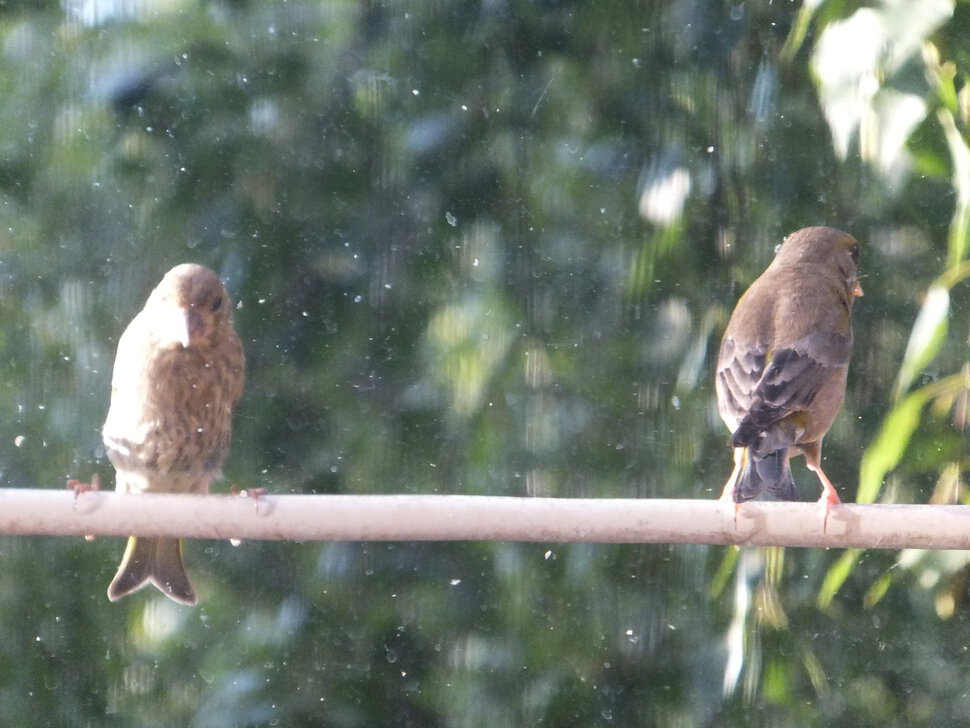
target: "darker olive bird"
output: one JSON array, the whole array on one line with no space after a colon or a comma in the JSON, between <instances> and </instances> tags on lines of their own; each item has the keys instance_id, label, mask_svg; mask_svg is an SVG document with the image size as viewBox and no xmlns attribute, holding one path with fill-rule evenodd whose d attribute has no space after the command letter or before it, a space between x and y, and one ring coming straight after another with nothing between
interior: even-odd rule
<instances>
[{"instance_id":1,"label":"darker olive bird","mask_svg":"<svg viewBox=\"0 0 970 728\"><path fill-rule=\"evenodd\" d=\"M766 492L780 499L799 500L789 463L790 458L803 453L808 467L819 476L823 490L819 502L827 507L840 502L836 490L820 466L822 441L844 401L848 366L853 344L850 316L854 299L863 293L857 277L860 244L845 232L827 227L809 227L791 234L781 245L772 263L741 297L729 321L720 346L715 384L720 415L732 434L729 444L734 448L735 467L721 497L741 504Z\"/></svg>"},{"instance_id":2,"label":"darker olive bird","mask_svg":"<svg viewBox=\"0 0 970 728\"><path fill-rule=\"evenodd\" d=\"M221 475L221 467L229 446L233 408L243 392L245 360L242 345L233 325L232 302L219 277L207 267L183 263L166 274L120 338L112 378L111 403L102 434L109 458L116 470L116 491L124 493L208 493L210 483ZM180 539L131 536L118 571L107 591L112 602L150 583L176 602L195 605L197 595L183 568Z\"/></svg>"}]
</instances>

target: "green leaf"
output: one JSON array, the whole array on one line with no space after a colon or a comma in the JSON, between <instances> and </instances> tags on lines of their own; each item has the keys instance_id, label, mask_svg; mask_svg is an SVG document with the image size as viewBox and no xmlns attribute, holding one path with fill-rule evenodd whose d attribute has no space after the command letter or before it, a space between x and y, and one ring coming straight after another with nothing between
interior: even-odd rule
<instances>
[{"instance_id":1,"label":"green leaf","mask_svg":"<svg viewBox=\"0 0 970 728\"><path fill-rule=\"evenodd\" d=\"M865 451L860 467L860 482L857 498L857 503L873 503L878 495L885 475L898 464L920 420L921 411L926 401L926 394L921 390L910 395L897 404L888 414L876 439Z\"/></svg>"},{"instance_id":2,"label":"green leaf","mask_svg":"<svg viewBox=\"0 0 970 728\"><path fill-rule=\"evenodd\" d=\"M966 257L970 235L970 150L957 126L952 113L945 109L939 109L937 115L944 132L951 156L953 168L952 184L956 195L956 203L950 227L948 246L949 250L948 263L950 267L959 265Z\"/></svg>"},{"instance_id":3,"label":"green leaf","mask_svg":"<svg viewBox=\"0 0 970 728\"><path fill-rule=\"evenodd\" d=\"M946 336L950 302L949 291L940 285L932 285L928 292L913 327L894 390L894 398L899 399L908 389L914 380L937 354Z\"/></svg>"},{"instance_id":4,"label":"green leaf","mask_svg":"<svg viewBox=\"0 0 970 728\"><path fill-rule=\"evenodd\" d=\"M894 579L894 571L887 571L877 578L866 592L863 603L866 608L870 608L876 605L882 598L886 594Z\"/></svg>"},{"instance_id":5,"label":"green leaf","mask_svg":"<svg viewBox=\"0 0 970 728\"><path fill-rule=\"evenodd\" d=\"M715 599L719 597L726 587L729 579L735 568L739 559L740 551L739 547L731 546L725 549L723 557L715 575L711 580L710 591L711 597Z\"/></svg>"},{"instance_id":6,"label":"green leaf","mask_svg":"<svg viewBox=\"0 0 970 728\"><path fill-rule=\"evenodd\" d=\"M817 598L817 603L820 609L826 609L831 603L835 595L855 567L862 552L862 549L847 549L827 572Z\"/></svg>"}]
</instances>

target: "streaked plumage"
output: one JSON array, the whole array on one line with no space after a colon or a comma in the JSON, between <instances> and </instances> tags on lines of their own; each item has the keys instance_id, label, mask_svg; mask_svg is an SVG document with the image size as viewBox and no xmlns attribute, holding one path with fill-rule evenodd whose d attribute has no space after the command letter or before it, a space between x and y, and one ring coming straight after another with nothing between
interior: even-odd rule
<instances>
[{"instance_id":1,"label":"streaked plumage","mask_svg":"<svg viewBox=\"0 0 970 728\"><path fill-rule=\"evenodd\" d=\"M243 390L245 364L242 345L233 327L232 303L219 277L207 267L185 263L170 270L152 292L142 311L132 320L119 341L113 373L111 403L102 434L109 458L117 471L116 491L126 493L208 493L210 483L221 475L221 467L229 445L233 409ZM130 537L121 565L107 592L112 601L151 583L176 602L195 605L198 597L183 569L180 539Z\"/></svg>"}]
</instances>

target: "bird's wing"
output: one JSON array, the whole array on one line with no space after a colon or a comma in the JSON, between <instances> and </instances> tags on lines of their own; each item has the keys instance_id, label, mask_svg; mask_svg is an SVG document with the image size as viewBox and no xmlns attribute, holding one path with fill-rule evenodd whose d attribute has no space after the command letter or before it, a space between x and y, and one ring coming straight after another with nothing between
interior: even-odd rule
<instances>
[{"instance_id":1,"label":"bird's wing","mask_svg":"<svg viewBox=\"0 0 970 728\"><path fill-rule=\"evenodd\" d=\"M756 391L763 374L767 352L767 345L747 345L731 336L726 336L722 343L719 355L716 383L719 409L722 418L732 431L755 403Z\"/></svg>"},{"instance_id":2,"label":"bird's wing","mask_svg":"<svg viewBox=\"0 0 970 728\"><path fill-rule=\"evenodd\" d=\"M786 347L772 351L766 358L766 366L752 392L752 404L748 412L752 423L760 429L765 429L792 413L804 410L810 406L815 398L832 376L842 371L848 364L852 346L852 338L832 332L815 331Z\"/></svg>"}]
</instances>

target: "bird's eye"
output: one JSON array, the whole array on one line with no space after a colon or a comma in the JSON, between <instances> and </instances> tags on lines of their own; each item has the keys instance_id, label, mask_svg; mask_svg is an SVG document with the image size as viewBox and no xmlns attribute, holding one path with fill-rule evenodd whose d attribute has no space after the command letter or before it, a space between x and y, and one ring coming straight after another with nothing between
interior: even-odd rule
<instances>
[{"instance_id":1,"label":"bird's eye","mask_svg":"<svg viewBox=\"0 0 970 728\"><path fill-rule=\"evenodd\" d=\"M217 312L221 308L223 301L222 296L219 296L212 302L211 309L212 312Z\"/></svg>"},{"instance_id":2,"label":"bird's eye","mask_svg":"<svg viewBox=\"0 0 970 728\"><path fill-rule=\"evenodd\" d=\"M860 248L858 243L853 243L849 249L849 253L854 263L858 265L859 260L860 256Z\"/></svg>"}]
</instances>

